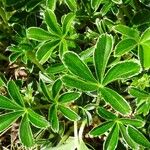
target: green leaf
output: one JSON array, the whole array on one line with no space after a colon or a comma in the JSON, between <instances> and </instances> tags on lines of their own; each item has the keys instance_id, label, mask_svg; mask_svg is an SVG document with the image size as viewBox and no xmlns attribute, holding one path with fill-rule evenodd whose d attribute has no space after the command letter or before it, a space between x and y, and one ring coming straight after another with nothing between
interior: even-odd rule
<instances>
[{"instance_id":1,"label":"green leaf","mask_svg":"<svg viewBox=\"0 0 150 150\"><path fill-rule=\"evenodd\" d=\"M103 87L105 88L101 88L100 90L102 95L106 102L107 102L117 111L124 115L127 115L131 113L131 108L130 106L123 97L113 90L112 90L109 88Z\"/></svg>"},{"instance_id":2,"label":"green leaf","mask_svg":"<svg viewBox=\"0 0 150 150\"><path fill-rule=\"evenodd\" d=\"M132 50L137 46L137 42L133 39L127 38L129 39L124 39L119 42L116 46L114 52L115 52L115 56L117 56L117 57L122 55L130 51L131 50Z\"/></svg>"},{"instance_id":3,"label":"green leaf","mask_svg":"<svg viewBox=\"0 0 150 150\"><path fill-rule=\"evenodd\" d=\"M62 29L63 35L67 34L70 29L72 24L75 17L74 13L69 13L66 15L64 15L64 18L62 24Z\"/></svg>"},{"instance_id":4,"label":"green leaf","mask_svg":"<svg viewBox=\"0 0 150 150\"><path fill-rule=\"evenodd\" d=\"M145 98L146 98L150 97L150 94L145 91L139 89L134 87L130 87L129 89L129 93L133 96L138 98L142 98L140 99Z\"/></svg>"},{"instance_id":5,"label":"green leaf","mask_svg":"<svg viewBox=\"0 0 150 150\"><path fill-rule=\"evenodd\" d=\"M111 82L119 79L124 79L129 78L133 76L138 74L141 70L141 68L139 64L131 60L129 61L123 61L118 63L109 69L105 76L104 80L103 81L103 85L106 85Z\"/></svg>"},{"instance_id":6,"label":"green leaf","mask_svg":"<svg viewBox=\"0 0 150 150\"><path fill-rule=\"evenodd\" d=\"M138 144L148 148L150 148L150 143L142 133L135 128L131 126L128 126L127 129L129 135L133 140L135 142Z\"/></svg>"},{"instance_id":7,"label":"green leaf","mask_svg":"<svg viewBox=\"0 0 150 150\"><path fill-rule=\"evenodd\" d=\"M47 0L47 7L53 11L55 10L56 6L56 4L57 0Z\"/></svg>"},{"instance_id":8,"label":"green leaf","mask_svg":"<svg viewBox=\"0 0 150 150\"><path fill-rule=\"evenodd\" d=\"M96 11L102 2L104 0L91 0L91 4L92 8Z\"/></svg>"},{"instance_id":9,"label":"green leaf","mask_svg":"<svg viewBox=\"0 0 150 150\"><path fill-rule=\"evenodd\" d=\"M61 72L66 71L66 69L64 65L62 64L54 64L53 66L49 66L46 70L47 73L50 74L56 74Z\"/></svg>"},{"instance_id":10,"label":"green leaf","mask_svg":"<svg viewBox=\"0 0 150 150\"><path fill-rule=\"evenodd\" d=\"M121 4L122 2L122 0L112 0L112 2L114 2L116 4Z\"/></svg>"},{"instance_id":11,"label":"green leaf","mask_svg":"<svg viewBox=\"0 0 150 150\"><path fill-rule=\"evenodd\" d=\"M53 11L49 9L45 11L45 15L43 16L46 18L44 18L46 22L46 23L48 26L48 28L50 32L59 36L62 34L61 28L60 27L58 23L57 22L56 16L55 15Z\"/></svg>"},{"instance_id":12,"label":"green leaf","mask_svg":"<svg viewBox=\"0 0 150 150\"><path fill-rule=\"evenodd\" d=\"M0 107L1 109L12 110L17 110L20 109L18 110L24 109L22 107L15 102L11 100L4 96L0 95Z\"/></svg>"},{"instance_id":13,"label":"green leaf","mask_svg":"<svg viewBox=\"0 0 150 150\"><path fill-rule=\"evenodd\" d=\"M76 0L65 0L65 2L71 11L76 11L77 9L77 5Z\"/></svg>"},{"instance_id":14,"label":"green leaf","mask_svg":"<svg viewBox=\"0 0 150 150\"><path fill-rule=\"evenodd\" d=\"M11 80L8 82L8 86L7 86L9 94L14 101L19 104L19 105L24 107L25 105L24 106L24 101L21 95L17 86L13 80Z\"/></svg>"},{"instance_id":15,"label":"green leaf","mask_svg":"<svg viewBox=\"0 0 150 150\"><path fill-rule=\"evenodd\" d=\"M62 105L59 105L59 109L66 118L72 121L78 121L80 118L81 117L77 115L79 114L77 114L69 108Z\"/></svg>"},{"instance_id":16,"label":"green leaf","mask_svg":"<svg viewBox=\"0 0 150 150\"><path fill-rule=\"evenodd\" d=\"M41 80L40 80L39 84L40 82L40 87L42 91L44 96L46 97L48 101L52 101L52 98L49 90L48 89L48 88L45 83Z\"/></svg>"},{"instance_id":17,"label":"green leaf","mask_svg":"<svg viewBox=\"0 0 150 150\"><path fill-rule=\"evenodd\" d=\"M99 88L98 85L91 82L88 82L83 80L76 77L70 76L71 75L66 75L62 77L62 80L67 86L79 89L83 91L94 91L98 89Z\"/></svg>"},{"instance_id":18,"label":"green leaf","mask_svg":"<svg viewBox=\"0 0 150 150\"><path fill-rule=\"evenodd\" d=\"M14 63L18 58L19 57L23 54L19 52L15 52L17 53L12 53L9 57L9 61L12 63Z\"/></svg>"},{"instance_id":19,"label":"green leaf","mask_svg":"<svg viewBox=\"0 0 150 150\"><path fill-rule=\"evenodd\" d=\"M138 30L136 30L127 26L123 25L116 25L114 28L115 30L123 35L136 40L137 39L139 39L139 34Z\"/></svg>"},{"instance_id":20,"label":"green leaf","mask_svg":"<svg viewBox=\"0 0 150 150\"><path fill-rule=\"evenodd\" d=\"M146 69L149 69L150 67L150 50L149 52L150 46L150 42L148 43L142 43L139 47L139 55L142 66Z\"/></svg>"},{"instance_id":21,"label":"green leaf","mask_svg":"<svg viewBox=\"0 0 150 150\"><path fill-rule=\"evenodd\" d=\"M137 144L132 140L128 134L124 125L120 124L119 125L119 129L120 127L121 134L126 143L133 149L136 149L137 148Z\"/></svg>"},{"instance_id":22,"label":"green leaf","mask_svg":"<svg viewBox=\"0 0 150 150\"><path fill-rule=\"evenodd\" d=\"M112 36L107 34L104 34L100 36L97 42L96 47L94 53L94 60L95 68L98 80L100 81L100 84L102 82L105 71L110 55L112 51L113 45L113 40Z\"/></svg>"},{"instance_id":23,"label":"green leaf","mask_svg":"<svg viewBox=\"0 0 150 150\"><path fill-rule=\"evenodd\" d=\"M22 111L15 111L17 112L12 112L1 115L0 116L0 133L9 128L9 126L13 124L24 112Z\"/></svg>"},{"instance_id":24,"label":"green leaf","mask_svg":"<svg viewBox=\"0 0 150 150\"><path fill-rule=\"evenodd\" d=\"M52 105L51 106L49 110L49 116L48 116L51 126L51 127L54 132L58 132L59 130L59 122L58 118L57 113L58 106L54 104Z\"/></svg>"},{"instance_id":25,"label":"green leaf","mask_svg":"<svg viewBox=\"0 0 150 150\"><path fill-rule=\"evenodd\" d=\"M143 127L145 123L144 122L144 121L137 119L121 118L119 119L122 123L122 124L135 126L136 127Z\"/></svg>"},{"instance_id":26,"label":"green leaf","mask_svg":"<svg viewBox=\"0 0 150 150\"><path fill-rule=\"evenodd\" d=\"M115 150L117 146L118 142L119 134L119 127L117 123L116 123L111 130L107 138L106 139L105 143L104 141L103 149L106 150Z\"/></svg>"},{"instance_id":27,"label":"green leaf","mask_svg":"<svg viewBox=\"0 0 150 150\"><path fill-rule=\"evenodd\" d=\"M62 39L59 44L59 57L62 58L63 54L68 51L68 45L66 40L64 39Z\"/></svg>"},{"instance_id":28,"label":"green leaf","mask_svg":"<svg viewBox=\"0 0 150 150\"><path fill-rule=\"evenodd\" d=\"M45 128L49 126L49 122L42 116L33 111L34 110L28 109L28 117L30 121L35 127L40 128Z\"/></svg>"},{"instance_id":29,"label":"green leaf","mask_svg":"<svg viewBox=\"0 0 150 150\"><path fill-rule=\"evenodd\" d=\"M31 39L41 42L46 41L53 39L53 35L52 35L48 32L41 28L35 27L30 27L29 29L28 27L26 34L27 32L27 36L30 40Z\"/></svg>"},{"instance_id":30,"label":"green leaf","mask_svg":"<svg viewBox=\"0 0 150 150\"><path fill-rule=\"evenodd\" d=\"M42 44L39 48L36 53L37 58L41 64L44 64L50 57L53 51L58 45L59 41L57 40L51 40L53 41L49 41L47 42Z\"/></svg>"},{"instance_id":31,"label":"green leaf","mask_svg":"<svg viewBox=\"0 0 150 150\"><path fill-rule=\"evenodd\" d=\"M29 147L33 146L34 142L33 136L29 121L28 116L29 115L25 114L21 121L20 127L19 130L19 137L21 141L21 142L24 146Z\"/></svg>"},{"instance_id":32,"label":"green leaf","mask_svg":"<svg viewBox=\"0 0 150 150\"><path fill-rule=\"evenodd\" d=\"M140 43L150 43L150 27L148 28L147 28L141 36L140 41Z\"/></svg>"},{"instance_id":33,"label":"green leaf","mask_svg":"<svg viewBox=\"0 0 150 150\"><path fill-rule=\"evenodd\" d=\"M54 99L58 96L60 91L62 87L62 81L59 79L57 79L52 86L52 95L53 99Z\"/></svg>"},{"instance_id":34,"label":"green leaf","mask_svg":"<svg viewBox=\"0 0 150 150\"><path fill-rule=\"evenodd\" d=\"M150 106L150 99L146 99L145 101L136 108L136 114L142 114L142 112L144 116L145 116L149 114Z\"/></svg>"},{"instance_id":35,"label":"green leaf","mask_svg":"<svg viewBox=\"0 0 150 150\"><path fill-rule=\"evenodd\" d=\"M102 7L100 11L101 11L102 16L105 16L110 10L113 6L113 3L110 1L106 1L104 5Z\"/></svg>"},{"instance_id":36,"label":"green leaf","mask_svg":"<svg viewBox=\"0 0 150 150\"><path fill-rule=\"evenodd\" d=\"M58 102L62 103L66 103L69 102L74 101L80 97L81 95L81 93L77 92L66 92L68 93L64 93L61 95L60 96L58 100Z\"/></svg>"},{"instance_id":37,"label":"green leaf","mask_svg":"<svg viewBox=\"0 0 150 150\"><path fill-rule=\"evenodd\" d=\"M104 108L103 107L99 107L97 110L98 115L107 120L114 120L118 117L117 116L113 114L114 113L108 111Z\"/></svg>"},{"instance_id":38,"label":"green leaf","mask_svg":"<svg viewBox=\"0 0 150 150\"><path fill-rule=\"evenodd\" d=\"M93 76L87 65L83 62L77 54L73 52L66 52L63 56L63 61L66 66L69 70L71 72L75 75L85 80L90 81L95 83L97 82L95 78Z\"/></svg>"},{"instance_id":39,"label":"green leaf","mask_svg":"<svg viewBox=\"0 0 150 150\"><path fill-rule=\"evenodd\" d=\"M105 122L94 128L90 131L90 135L97 136L99 136L103 134L109 130L114 124L114 122L112 121L109 121Z\"/></svg>"}]
</instances>

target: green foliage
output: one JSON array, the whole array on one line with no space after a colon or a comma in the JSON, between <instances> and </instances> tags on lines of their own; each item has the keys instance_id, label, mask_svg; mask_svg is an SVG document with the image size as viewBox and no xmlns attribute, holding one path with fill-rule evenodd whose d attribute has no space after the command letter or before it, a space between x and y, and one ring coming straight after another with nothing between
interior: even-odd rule
<instances>
[{"instance_id":1,"label":"green foliage","mask_svg":"<svg viewBox=\"0 0 150 150\"><path fill-rule=\"evenodd\" d=\"M150 108L150 14L150 2L145 0L59 0L22 0L18 1L14 0L1 0L0 3L0 131L2 148L20 149L65 150L86 150L90 149L94 150L101 149L105 150L126 149L134 149L146 150L150 148L150 140L149 142L150 128L149 116ZM3 142L7 135L10 135L11 142ZM14 131L16 125L18 130ZM15 136L16 140L12 140Z\"/></svg>"}]
</instances>

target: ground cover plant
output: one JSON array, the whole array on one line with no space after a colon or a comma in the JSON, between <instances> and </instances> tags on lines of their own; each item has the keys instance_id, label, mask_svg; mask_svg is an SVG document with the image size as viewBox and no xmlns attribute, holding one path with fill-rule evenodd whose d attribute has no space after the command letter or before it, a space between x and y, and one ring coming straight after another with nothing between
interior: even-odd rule
<instances>
[{"instance_id":1,"label":"ground cover plant","mask_svg":"<svg viewBox=\"0 0 150 150\"><path fill-rule=\"evenodd\" d=\"M94 150L150 150L150 0L18 0L0 0L0 149L23 150Z\"/></svg>"}]
</instances>

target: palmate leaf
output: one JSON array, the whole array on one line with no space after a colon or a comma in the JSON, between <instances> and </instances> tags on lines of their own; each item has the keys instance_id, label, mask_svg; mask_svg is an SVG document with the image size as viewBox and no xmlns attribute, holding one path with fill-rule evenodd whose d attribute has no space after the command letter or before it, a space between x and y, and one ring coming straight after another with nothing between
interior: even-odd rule
<instances>
[{"instance_id":1,"label":"palmate leaf","mask_svg":"<svg viewBox=\"0 0 150 150\"><path fill-rule=\"evenodd\" d=\"M146 43L141 43L143 44L139 45L139 55L142 66L146 69L150 68L150 53L149 48L150 50L150 41Z\"/></svg>"},{"instance_id":2,"label":"palmate leaf","mask_svg":"<svg viewBox=\"0 0 150 150\"><path fill-rule=\"evenodd\" d=\"M59 109L62 113L64 116L65 117L71 121L78 121L80 119L80 115L79 117L78 114L73 111L69 108L62 105L59 105Z\"/></svg>"},{"instance_id":3,"label":"palmate leaf","mask_svg":"<svg viewBox=\"0 0 150 150\"><path fill-rule=\"evenodd\" d=\"M130 106L123 97L113 90L109 88L104 87L100 89L102 95L105 101L109 103L114 109L124 115L127 115L131 113L131 108Z\"/></svg>"},{"instance_id":4,"label":"palmate leaf","mask_svg":"<svg viewBox=\"0 0 150 150\"><path fill-rule=\"evenodd\" d=\"M52 92L52 96L54 100L57 96L58 96L60 91L61 91L62 85L62 81L59 79L57 79L52 86L52 91L51 89Z\"/></svg>"},{"instance_id":5,"label":"palmate leaf","mask_svg":"<svg viewBox=\"0 0 150 150\"><path fill-rule=\"evenodd\" d=\"M13 124L24 112L25 111L15 111L17 112L12 112L1 115L0 116L0 133L9 128L9 126Z\"/></svg>"},{"instance_id":6,"label":"palmate leaf","mask_svg":"<svg viewBox=\"0 0 150 150\"><path fill-rule=\"evenodd\" d=\"M33 111L34 110L28 109L28 117L31 123L36 127L41 128L45 128L49 126L49 122L42 116Z\"/></svg>"},{"instance_id":7,"label":"palmate leaf","mask_svg":"<svg viewBox=\"0 0 150 150\"><path fill-rule=\"evenodd\" d=\"M121 4L122 2L122 0L113 0L111 1L117 4Z\"/></svg>"},{"instance_id":8,"label":"palmate leaf","mask_svg":"<svg viewBox=\"0 0 150 150\"><path fill-rule=\"evenodd\" d=\"M138 30L136 30L127 26L123 25L116 25L114 28L115 30L123 35L133 39L139 39L139 34Z\"/></svg>"},{"instance_id":9,"label":"palmate leaf","mask_svg":"<svg viewBox=\"0 0 150 150\"><path fill-rule=\"evenodd\" d=\"M62 58L63 54L68 51L68 45L66 40L65 39L61 39L60 43L59 44L59 57Z\"/></svg>"},{"instance_id":10,"label":"palmate leaf","mask_svg":"<svg viewBox=\"0 0 150 150\"><path fill-rule=\"evenodd\" d=\"M0 95L0 107L1 109L10 110L22 110L23 108L14 101L7 98L7 97Z\"/></svg>"},{"instance_id":11,"label":"palmate leaf","mask_svg":"<svg viewBox=\"0 0 150 150\"><path fill-rule=\"evenodd\" d=\"M100 106L97 110L98 115L107 120L114 120L118 117L116 115L111 112L107 111L105 108L101 107Z\"/></svg>"},{"instance_id":12,"label":"palmate leaf","mask_svg":"<svg viewBox=\"0 0 150 150\"><path fill-rule=\"evenodd\" d=\"M145 101L136 108L136 114L142 114L142 112L145 117L149 112L150 108L150 97L149 99L145 99Z\"/></svg>"},{"instance_id":13,"label":"palmate leaf","mask_svg":"<svg viewBox=\"0 0 150 150\"><path fill-rule=\"evenodd\" d=\"M113 5L113 2L109 1L106 1L104 5L102 6L101 11L102 16L104 16L108 13L106 12L109 12Z\"/></svg>"},{"instance_id":14,"label":"palmate leaf","mask_svg":"<svg viewBox=\"0 0 150 150\"><path fill-rule=\"evenodd\" d=\"M76 53L72 52L66 52L63 56L63 62L66 66L70 72L71 72L75 75L83 79L84 80L92 82L97 83L96 79L94 77L88 67L80 58Z\"/></svg>"},{"instance_id":15,"label":"palmate leaf","mask_svg":"<svg viewBox=\"0 0 150 150\"><path fill-rule=\"evenodd\" d=\"M13 63L23 54L19 52L14 53L16 52L12 53L9 57L9 61L12 63Z\"/></svg>"},{"instance_id":16,"label":"palmate leaf","mask_svg":"<svg viewBox=\"0 0 150 150\"><path fill-rule=\"evenodd\" d=\"M51 127L54 132L58 132L59 130L59 122L58 118L57 113L58 106L54 104L52 105L51 106L49 110L49 116L48 116L51 126Z\"/></svg>"},{"instance_id":17,"label":"palmate leaf","mask_svg":"<svg viewBox=\"0 0 150 150\"><path fill-rule=\"evenodd\" d=\"M101 3L102 3L103 0L91 0L91 4L92 8L96 11Z\"/></svg>"},{"instance_id":18,"label":"palmate leaf","mask_svg":"<svg viewBox=\"0 0 150 150\"><path fill-rule=\"evenodd\" d=\"M58 45L59 41L57 40L52 40L45 43L45 41L39 48L36 53L36 56L40 63L43 64L49 59L53 51Z\"/></svg>"},{"instance_id":19,"label":"palmate leaf","mask_svg":"<svg viewBox=\"0 0 150 150\"><path fill-rule=\"evenodd\" d=\"M57 21L55 14L52 10L48 9L45 11L44 17L45 21L48 26L48 30L53 34L55 34L59 36L62 35L62 32L60 27Z\"/></svg>"},{"instance_id":20,"label":"palmate leaf","mask_svg":"<svg viewBox=\"0 0 150 150\"><path fill-rule=\"evenodd\" d=\"M67 93L63 93L62 96L61 94L58 100L58 102L63 103L65 103L73 101L77 99L81 96L81 93L77 92L65 92Z\"/></svg>"},{"instance_id":21,"label":"palmate leaf","mask_svg":"<svg viewBox=\"0 0 150 150\"><path fill-rule=\"evenodd\" d=\"M119 125L116 123L111 130L107 137L105 143L104 141L103 149L106 150L115 150L117 146L119 137Z\"/></svg>"},{"instance_id":22,"label":"palmate leaf","mask_svg":"<svg viewBox=\"0 0 150 150\"><path fill-rule=\"evenodd\" d=\"M125 141L132 149L136 149L138 147L136 143L131 139L126 130L126 127L124 125L120 124L119 125L120 131L122 136Z\"/></svg>"},{"instance_id":23,"label":"palmate leaf","mask_svg":"<svg viewBox=\"0 0 150 150\"><path fill-rule=\"evenodd\" d=\"M19 105L24 107L25 106L24 103L23 99L21 95L17 86L13 80L10 80L8 83L7 87L8 89L9 94L14 101L17 101L15 102L19 104Z\"/></svg>"},{"instance_id":24,"label":"palmate leaf","mask_svg":"<svg viewBox=\"0 0 150 150\"><path fill-rule=\"evenodd\" d=\"M47 0L46 5L47 3L47 7L53 11L55 10L56 6L56 4L57 0Z\"/></svg>"},{"instance_id":25,"label":"palmate leaf","mask_svg":"<svg viewBox=\"0 0 150 150\"><path fill-rule=\"evenodd\" d=\"M134 87L130 87L129 89L129 93L133 96L139 98L146 98L150 97L150 94L145 91L139 89Z\"/></svg>"},{"instance_id":26,"label":"palmate leaf","mask_svg":"<svg viewBox=\"0 0 150 150\"><path fill-rule=\"evenodd\" d=\"M43 94L47 99L49 101L53 102L52 99L52 95L51 97L50 91L46 85L43 81L44 80L40 80L39 85L40 83L40 87L43 93Z\"/></svg>"},{"instance_id":27,"label":"palmate leaf","mask_svg":"<svg viewBox=\"0 0 150 150\"><path fill-rule=\"evenodd\" d=\"M71 11L76 11L77 9L77 5L76 0L65 0L65 2Z\"/></svg>"},{"instance_id":28,"label":"palmate leaf","mask_svg":"<svg viewBox=\"0 0 150 150\"><path fill-rule=\"evenodd\" d=\"M54 38L54 36L48 32L41 28L35 27L31 27L27 29L26 33L28 38L31 39L35 40L40 42L47 41Z\"/></svg>"},{"instance_id":29,"label":"palmate leaf","mask_svg":"<svg viewBox=\"0 0 150 150\"><path fill-rule=\"evenodd\" d=\"M62 80L67 86L79 89L83 91L94 91L98 89L99 88L97 84L87 81L85 81L79 78L73 76L67 75L66 75L62 77Z\"/></svg>"},{"instance_id":30,"label":"palmate leaf","mask_svg":"<svg viewBox=\"0 0 150 150\"><path fill-rule=\"evenodd\" d=\"M150 26L149 28L145 30L143 34L142 34L140 39L140 43L150 43Z\"/></svg>"},{"instance_id":31,"label":"palmate leaf","mask_svg":"<svg viewBox=\"0 0 150 150\"><path fill-rule=\"evenodd\" d=\"M29 119L27 114L25 114L22 119L21 122L19 129L19 137L22 144L27 147L30 147L34 145L34 141L32 131L30 126Z\"/></svg>"},{"instance_id":32,"label":"palmate leaf","mask_svg":"<svg viewBox=\"0 0 150 150\"><path fill-rule=\"evenodd\" d=\"M136 47L138 43L133 39L127 38L129 39L124 39L119 42L116 46L114 52L115 52L115 56L117 56L117 57L122 55L130 51L131 50L132 50Z\"/></svg>"},{"instance_id":33,"label":"palmate leaf","mask_svg":"<svg viewBox=\"0 0 150 150\"><path fill-rule=\"evenodd\" d=\"M140 64L139 64L134 61L130 60L131 61L123 61L118 63L109 69L105 76L103 81L103 85L106 85L111 82L119 79L125 79L133 76L138 74L141 70Z\"/></svg>"},{"instance_id":34,"label":"palmate leaf","mask_svg":"<svg viewBox=\"0 0 150 150\"><path fill-rule=\"evenodd\" d=\"M64 65L60 63L61 64L57 63L59 64L55 64L51 66L49 66L46 70L46 72L49 74L55 74L60 73L66 71L66 69Z\"/></svg>"},{"instance_id":35,"label":"palmate leaf","mask_svg":"<svg viewBox=\"0 0 150 150\"><path fill-rule=\"evenodd\" d=\"M106 67L106 66L108 62L108 60L112 51L113 45L113 40L112 36L107 34L104 34L100 36L97 42L96 47L94 53L94 60L95 68L98 80L100 81L100 84L102 82Z\"/></svg>"},{"instance_id":36,"label":"palmate leaf","mask_svg":"<svg viewBox=\"0 0 150 150\"><path fill-rule=\"evenodd\" d=\"M142 133L132 126L128 126L127 129L129 135L133 140L135 142L138 144L148 148L150 148L150 143Z\"/></svg>"},{"instance_id":37,"label":"palmate leaf","mask_svg":"<svg viewBox=\"0 0 150 150\"><path fill-rule=\"evenodd\" d=\"M90 131L90 135L97 136L99 136L103 134L109 130L114 124L114 122L112 121L109 121L105 122L94 128Z\"/></svg>"},{"instance_id":38,"label":"palmate leaf","mask_svg":"<svg viewBox=\"0 0 150 150\"><path fill-rule=\"evenodd\" d=\"M68 13L66 16L65 14L62 22L62 31L63 35L67 34L67 33L70 29L72 24L75 17L74 13Z\"/></svg>"},{"instance_id":39,"label":"palmate leaf","mask_svg":"<svg viewBox=\"0 0 150 150\"><path fill-rule=\"evenodd\" d=\"M135 127L139 127L137 128L142 127L143 127L145 123L144 121L137 119L121 118L118 120L122 122L122 124L129 125L131 125Z\"/></svg>"}]
</instances>

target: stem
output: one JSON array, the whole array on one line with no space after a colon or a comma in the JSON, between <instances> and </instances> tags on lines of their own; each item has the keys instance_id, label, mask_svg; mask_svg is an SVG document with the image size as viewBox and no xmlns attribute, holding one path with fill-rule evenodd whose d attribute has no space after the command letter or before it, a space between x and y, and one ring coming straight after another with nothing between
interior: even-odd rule
<instances>
[{"instance_id":1,"label":"stem","mask_svg":"<svg viewBox=\"0 0 150 150\"><path fill-rule=\"evenodd\" d=\"M32 61L42 72L43 73L45 73L45 71L43 67L36 58L34 53L30 51L29 52L28 50L27 55L31 62Z\"/></svg>"},{"instance_id":2,"label":"stem","mask_svg":"<svg viewBox=\"0 0 150 150\"><path fill-rule=\"evenodd\" d=\"M79 146L78 142L79 144L78 133L77 121L75 121L74 124L74 131L75 143L77 147L77 150L79 150Z\"/></svg>"},{"instance_id":3,"label":"stem","mask_svg":"<svg viewBox=\"0 0 150 150\"><path fill-rule=\"evenodd\" d=\"M81 125L80 127L79 134L79 141L82 140L83 132L86 124L86 120L84 120Z\"/></svg>"}]
</instances>

